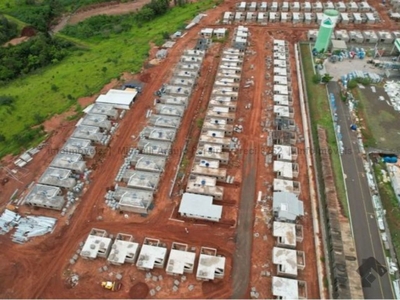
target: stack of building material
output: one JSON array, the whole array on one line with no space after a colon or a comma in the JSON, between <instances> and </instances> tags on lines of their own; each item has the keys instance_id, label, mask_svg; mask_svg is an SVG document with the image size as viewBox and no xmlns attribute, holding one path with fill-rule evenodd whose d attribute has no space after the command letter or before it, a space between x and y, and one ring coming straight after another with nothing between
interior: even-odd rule
<instances>
[{"instance_id":1,"label":"stack of building material","mask_svg":"<svg viewBox=\"0 0 400 300\"><path fill-rule=\"evenodd\" d=\"M5 210L0 218L0 234L4 235L9 232L16 226L16 231L13 235L12 241L18 243L23 243L29 240L29 238L46 234L52 232L58 219L53 218L38 216L28 216L24 218L18 214L5 208Z\"/></svg>"},{"instance_id":2,"label":"stack of building material","mask_svg":"<svg viewBox=\"0 0 400 300\"><path fill-rule=\"evenodd\" d=\"M28 216L25 218L21 218L18 223L16 227L16 231L13 235L12 241L18 243L22 243L27 241L33 237L44 235L53 231L57 221L57 219L48 217L38 216Z\"/></svg>"},{"instance_id":3,"label":"stack of building material","mask_svg":"<svg viewBox=\"0 0 400 300\"><path fill-rule=\"evenodd\" d=\"M0 219L0 234L3 235L9 232L14 227L17 225L21 217L17 214L14 212L7 209L5 209L5 210L1 216Z\"/></svg>"},{"instance_id":4,"label":"stack of building material","mask_svg":"<svg viewBox=\"0 0 400 300\"><path fill-rule=\"evenodd\" d=\"M398 82L392 81L388 81L384 86L384 88L389 97L391 103L393 107L396 111L400 111L400 83Z\"/></svg>"}]
</instances>

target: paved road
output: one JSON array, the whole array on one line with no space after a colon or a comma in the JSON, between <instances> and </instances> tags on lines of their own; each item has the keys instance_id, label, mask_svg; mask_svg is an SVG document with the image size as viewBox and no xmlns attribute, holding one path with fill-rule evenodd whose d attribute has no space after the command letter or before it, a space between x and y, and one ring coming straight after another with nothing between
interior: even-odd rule
<instances>
[{"instance_id":1,"label":"paved road","mask_svg":"<svg viewBox=\"0 0 400 300\"><path fill-rule=\"evenodd\" d=\"M362 157L361 158L355 133L350 130L351 121L348 107L340 100L337 103L337 109L338 123L341 127L341 131L343 144L345 150L342 156L343 169L346 183L350 209L351 219L359 264L360 266L365 258L374 257L377 261L386 266L386 262L378 226L376 221L367 179L365 175ZM376 278L372 283L370 287L363 287L364 297L367 299L394 299L391 281L388 272L382 276L373 272ZM339 91L339 85L335 82L330 82L328 85L329 92L334 94L336 99L340 99Z\"/></svg>"},{"instance_id":2,"label":"paved road","mask_svg":"<svg viewBox=\"0 0 400 300\"><path fill-rule=\"evenodd\" d=\"M255 203L256 175L256 168L254 154L250 151L245 157L243 169L244 170L242 188L240 200L236 241L236 249L233 262L233 288L232 299L248 299L250 295L246 294L248 290L250 281L251 272L252 241L253 243L253 224L254 218L253 211Z\"/></svg>"}]
</instances>

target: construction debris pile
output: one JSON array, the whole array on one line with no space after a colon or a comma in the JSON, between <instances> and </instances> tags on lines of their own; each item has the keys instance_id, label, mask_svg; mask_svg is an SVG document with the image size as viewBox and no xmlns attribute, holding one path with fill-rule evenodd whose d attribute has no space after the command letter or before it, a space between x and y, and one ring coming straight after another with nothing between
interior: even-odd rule
<instances>
[{"instance_id":1,"label":"construction debris pile","mask_svg":"<svg viewBox=\"0 0 400 300\"><path fill-rule=\"evenodd\" d=\"M16 228L15 232L12 236L12 241L21 244L27 242L30 238L38 236L44 235L53 231L57 221L57 219L48 217L38 216L31 216L23 217L16 213L7 209L3 213L0 218L0 234L4 235L9 232L14 228Z\"/></svg>"},{"instance_id":2,"label":"construction debris pile","mask_svg":"<svg viewBox=\"0 0 400 300\"><path fill-rule=\"evenodd\" d=\"M385 91L389 97L390 100L389 100L395 111L400 111L400 82L396 81L388 81L384 86Z\"/></svg>"}]
</instances>

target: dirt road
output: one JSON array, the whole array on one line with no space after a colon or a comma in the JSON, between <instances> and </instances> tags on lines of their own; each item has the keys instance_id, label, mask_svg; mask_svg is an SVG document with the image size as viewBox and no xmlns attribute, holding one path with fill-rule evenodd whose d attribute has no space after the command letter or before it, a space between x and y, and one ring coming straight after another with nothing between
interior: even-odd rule
<instances>
[{"instance_id":1,"label":"dirt road","mask_svg":"<svg viewBox=\"0 0 400 300\"><path fill-rule=\"evenodd\" d=\"M102 15L116 15L127 14L135 11L139 9L144 5L150 2L150 0L137 0L133 2L124 3L112 2L108 3L104 3L83 8L84 9L79 10L71 15L64 15L52 29L52 33L56 33L62 30L65 26L70 25L76 24L84 20L93 16Z\"/></svg>"}]
</instances>

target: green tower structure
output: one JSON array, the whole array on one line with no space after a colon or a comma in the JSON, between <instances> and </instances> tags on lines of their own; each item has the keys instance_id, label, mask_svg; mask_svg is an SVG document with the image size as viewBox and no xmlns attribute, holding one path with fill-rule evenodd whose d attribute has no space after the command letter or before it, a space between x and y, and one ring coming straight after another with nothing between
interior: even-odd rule
<instances>
[{"instance_id":1,"label":"green tower structure","mask_svg":"<svg viewBox=\"0 0 400 300\"><path fill-rule=\"evenodd\" d=\"M319 29L316 41L315 46L314 48L319 52L323 51L323 52L327 51L330 44L332 34L339 16L339 12L337 10L333 10L329 9L331 10L326 10L324 11L324 15Z\"/></svg>"}]
</instances>

